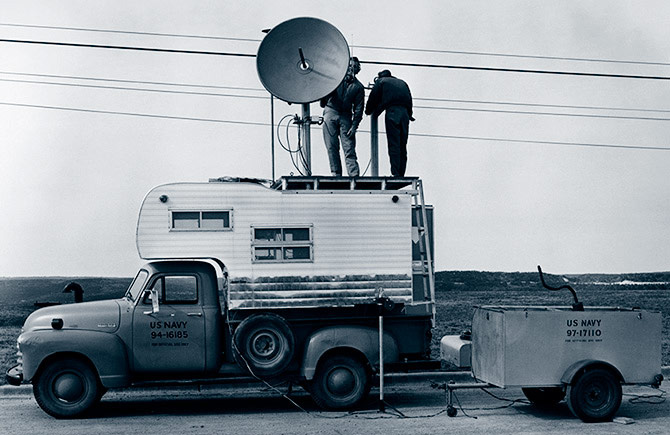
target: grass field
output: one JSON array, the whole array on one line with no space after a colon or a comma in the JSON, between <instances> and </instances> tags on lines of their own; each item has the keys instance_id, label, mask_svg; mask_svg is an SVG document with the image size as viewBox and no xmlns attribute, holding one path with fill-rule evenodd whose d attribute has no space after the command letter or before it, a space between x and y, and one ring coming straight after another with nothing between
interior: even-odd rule
<instances>
[{"instance_id":1,"label":"grass field","mask_svg":"<svg viewBox=\"0 0 670 435\"><path fill-rule=\"evenodd\" d=\"M443 335L457 334L470 327L474 306L489 305L568 305L572 303L571 295L567 291L551 292L539 288L530 274L515 274L518 284L503 273L498 279L474 286L462 283L462 277L457 278L458 285L452 285L454 276L438 275L436 286L437 314L436 327L433 333L433 356L437 357L439 340ZM3 371L15 362L16 340L25 317L35 309L33 303L37 301L71 302L73 295L60 293L69 280L61 278L25 278L21 279L0 279L0 366ZM579 297L585 306L607 306L638 307L663 313L662 365L670 365L670 291L667 287L667 283L638 285L602 285L599 277L598 285L583 282L575 286ZM83 278L77 280L85 289L84 300L96 300L120 297L131 280L127 278ZM5 383L4 376L0 376L0 385Z\"/></svg>"}]
</instances>

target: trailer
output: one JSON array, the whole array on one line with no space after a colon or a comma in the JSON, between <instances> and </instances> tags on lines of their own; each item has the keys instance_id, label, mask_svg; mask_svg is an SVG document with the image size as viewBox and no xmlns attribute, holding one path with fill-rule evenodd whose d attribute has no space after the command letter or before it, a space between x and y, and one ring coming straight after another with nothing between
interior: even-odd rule
<instances>
[{"instance_id":1,"label":"trailer","mask_svg":"<svg viewBox=\"0 0 670 435\"><path fill-rule=\"evenodd\" d=\"M455 336L445 337L441 343L441 352L453 360L457 354L462 362L462 355L471 351L472 375L476 383L448 384L448 415L455 416L457 412L453 405L453 390L465 388L507 388L520 387L528 400L537 406L552 406L565 399L572 414L586 422L610 421L619 409L622 398L622 385L647 385L658 388L663 380L661 372L661 313L637 308L611 307L584 307L571 286L552 287L546 284L540 267L538 266L541 282L549 290L567 289L573 294L574 304L570 306L476 306L473 317L471 342Z\"/></svg>"}]
</instances>

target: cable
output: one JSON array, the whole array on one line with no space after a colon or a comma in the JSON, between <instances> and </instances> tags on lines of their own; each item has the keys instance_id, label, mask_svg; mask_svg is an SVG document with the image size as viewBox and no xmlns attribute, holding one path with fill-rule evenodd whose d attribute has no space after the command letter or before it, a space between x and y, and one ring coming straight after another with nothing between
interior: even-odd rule
<instances>
[{"instance_id":1,"label":"cable","mask_svg":"<svg viewBox=\"0 0 670 435\"><path fill-rule=\"evenodd\" d=\"M431 106L414 106L414 108L458 111L473 112L499 113L512 114L538 115L549 116L578 117L608 119L631 120L664 121L670 121L670 118L654 117L639 117L631 116L609 115L586 114L568 113L545 112L509 110L483 109Z\"/></svg>"},{"instance_id":2,"label":"cable","mask_svg":"<svg viewBox=\"0 0 670 435\"><path fill-rule=\"evenodd\" d=\"M466 51L433 49L402 47L391 47L368 45L357 45L351 44L351 48L371 49L382 50L449 54L481 56L535 59L569 61L607 63L669 66L670 63L662 62L586 58L519 54L486 52ZM246 42L261 42L261 39L200 35L166 33L152 32L130 31L57 26L35 25L8 23L0 23L0 26L10 27L43 29L79 31L102 33L122 34L201 39L239 41Z\"/></svg>"},{"instance_id":3,"label":"cable","mask_svg":"<svg viewBox=\"0 0 670 435\"><path fill-rule=\"evenodd\" d=\"M531 144L540 144L549 145L570 146L593 147L607 148L626 149L651 150L670 151L670 147L637 146L633 145L624 145L602 144L585 143L550 141L528 140L482 137L462 136L446 135L419 133L410 133L410 136L448 139L469 140L504 142Z\"/></svg>"},{"instance_id":4,"label":"cable","mask_svg":"<svg viewBox=\"0 0 670 435\"><path fill-rule=\"evenodd\" d=\"M0 78L0 82L24 83L33 84L51 85L75 87L101 89L121 90L186 95L228 97L237 97L242 98L268 100L268 96L260 96L216 93L206 92L183 91L141 88L134 88L113 86L93 85L73 83L67 83L31 80L6 79ZM533 115L575 117L630 120L670 121L670 118L605 115L547 112L502 110L488 109L461 108L437 106L424 106L416 105L415 109L449 110L454 111L519 114Z\"/></svg>"},{"instance_id":5,"label":"cable","mask_svg":"<svg viewBox=\"0 0 670 435\"><path fill-rule=\"evenodd\" d=\"M146 47L127 46L107 45L89 44L48 41L20 40L4 39L0 39L0 42L13 43L59 46L83 48L98 48L105 49L128 50L151 52L169 53L190 54L212 55L223 56L246 57L256 58L256 54L229 52L199 51L195 50L170 49Z\"/></svg>"},{"instance_id":6,"label":"cable","mask_svg":"<svg viewBox=\"0 0 670 435\"><path fill-rule=\"evenodd\" d=\"M520 58L531 59L554 60L567 61L590 62L603 63L631 64L665 66L670 66L670 63L662 62L603 59L568 57L533 55L503 53L485 52L446 50L415 48L389 47L365 45L352 45L351 47L366 49L391 50L396 51L421 52L428 53L454 54L463 55L484 56L497 57Z\"/></svg>"},{"instance_id":7,"label":"cable","mask_svg":"<svg viewBox=\"0 0 670 435\"><path fill-rule=\"evenodd\" d=\"M270 126L270 123L265 123L248 121L226 120L206 118L188 117L139 113L86 109L67 107L39 105L5 102L0 102L0 105L8 106L33 108L68 111L101 114L113 115L136 116L140 117L151 118L175 120L181 120L207 122L245 125L264 126Z\"/></svg>"},{"instance_id":8,"label":"cable","mask_svg":"<svg viewBox=\"0 0 670 435\"><path fill-rule=\"evenodd\" d=\"M93 77L62 75L18 72L4 71L0 71L0 74L20 76L38 77L68 79L94 81L113 82L139 84L143 84L169 86L201 88L226 89L252 91L268 92L262 88L258 88L234 86L228 86L212 85L185 83L165 82L131 80Z\"/></svg>"},{"instance_id":9,"label":"cable","mask_svg":"<svg viewBox=\"0 0 670 435\"><path fill-rule=\"evenodd\" d=\"M637 75L617 74L567 71L549 70L515 69L517 68L484 67L457 65L418 63L400 62L365 60L361 60L360 63L382 65L400 66L429 68L450 69L473 70L495 72L504 72L521 73L538 74L591 77L610 78L644 79L653 80L670 80L670 76L655 76Z\"/></svg>"},{"instance_id":10,"label":"cable","mask_svg":"<svg viewBox=\"0 0 670 435\"><path fill-rule=\"evenodd\" d=\"M531 140L500 138L448 135L421 133L409 133L413 137L420 137L461 140L469 140L531 144L536 144L566 146L593 147L623 149L664 151L670 151L670 147L660 147L628 145L601 144L568 142ZM0 105L19 107L69 111L102 114L132 116L161 119L194 121L220 123L262 126L269 126L269 123L246 121L226 120L206 118L189 117L149 114L127 112L111 111L55 106L39 105L5 102L0 101ZM360 132L371 133L366 130L358 130Z\"/></svg>"},{"instance_id":11,"label":"cable","mask_svg":"<svg viewBox=\"0 0 670 435\"><path fill-rule=\"evenodd\" d=\"M33 84L53 85L75 87L102 89L104 89L149 92L188 95L207 96L230 97L269 100L269 96L255 96L249 95L229 94L202 92L168 90L139 88L134 88L113 86L93 85L72 83L50 82L31 80L6 79L0 78L0 82L26 83Z\"/></svg>"},{"instance_id":12,"label":"cable","mask_svg":"<svg viewBox=\"0 0 670 435\"><path fill-rule=\"evenodd\" d=\"M628 399L629 403L637 403L660 404L666 401L666 392L663 390L655 390L660 392L657 394L651 394L647 395L643 394L639 395L638 394L626 393L622 394L625 396L633 396Z\"/></svg>"},{"instance_id":13,"label":"cable","mask_svg":"<svg viewBox=\"0 0 670 435\"><path fill-rule=\"evenodd\" d=\"M413 100L418 101L454 102L459 103L477 104L498 105L513 105L518 106L541 107L554 108L598 110L621 111L657 112L662 113L670 113L670 110L662 109L651 109L631 108L617 107L595 106L573 105L544 104L540 103L511 102L499 101L470 100L460 99L434 98L429 98L413 97Z\"/></svg>"},{"instance_id":14,"label":"cable","mask_svg":"<svg viewBox=\"0 0 670 435\"><path fill-rule=\"evenodd\" d=\"M149 32L132 31L110 30L73 27L37 25L18 24L10 23L0 23L0 26L12 27L44 29L57 30L65 30L80 31L100 33L125 34L167 37L190 38L199 39L224 40L251 42L260 42L259 39L242 38L232 37L209 36L199 35L180 34Z\"/></svg>"},{"instance_id":15,"label":"cable","mask_svg":"<svg viewBox=\"0 0 670 435\"><path fill-rule=\"evenodd\" d=\"M505 72L535 74L556 75L589 77L610 78L642 79L651 80L670 80L670 76L658 76L638 75L616 74L551 70L540 70L509 68L469 66L459 65L436 64L364 60L360 60L362 64L369 64L399 66L429 68L470 70L494 72ZM169 49L146 47L88 44L61 42L28 40L0 39L0 42L73 47L86 48L94 48L128 50L151 52L226 56L246 57L255 58L256 54L231 52L220 52L191 50Z\"/></svg>"},{"instance_id":16,"label":"cable","mask_svg":"<svg viewBox=\"0 0 670 435\"><path fill-rule=\"evenodd\" d=\"M169 86L203 88L226 89L237 90L267 92L264 88L213 85L186 83L164 82L132 80L78 76L47 74L4 71L0 71L0 74L20 76L54 78L95 81L103 81L125 83ZM565 105L534 103L476 100L457 99L439 98L413 97L413 100L418 101L452 102L459 103L494 105L503 105L571 109L601 110L616 111L628 111L670 113L670 110L660 109L633 108L617 107L575 105ZM417 107L423 107L427 108L427 106L414 106Z\"/></svg>"}]
</instances>

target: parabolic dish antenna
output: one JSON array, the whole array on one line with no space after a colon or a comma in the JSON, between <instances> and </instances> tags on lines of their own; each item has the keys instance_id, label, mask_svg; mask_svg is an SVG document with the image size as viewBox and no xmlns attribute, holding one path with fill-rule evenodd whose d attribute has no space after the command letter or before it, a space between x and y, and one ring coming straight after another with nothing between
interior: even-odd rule
<instances>
[{"instance_id":1,"label":"parabolic dish antenna","mask_svg":"<svg viewBox=\"0 0 670 435\"><path fill-rule=\"evenodd\" d=\"M257 71L263 86L274 96L289 103L310 103L316 101L332 92L342 81L346 74L349 62L349 48L345 38L336 27L320 19L308 17L300 17L283 22L272 29L261 42L257 55Z\"/></svg>"}]
</instances>

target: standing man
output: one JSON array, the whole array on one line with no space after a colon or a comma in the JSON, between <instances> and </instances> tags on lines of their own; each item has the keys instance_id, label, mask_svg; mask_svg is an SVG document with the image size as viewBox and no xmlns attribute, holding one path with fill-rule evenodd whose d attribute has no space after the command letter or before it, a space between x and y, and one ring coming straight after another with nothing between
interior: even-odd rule
<instances>
[{"instance_id":1,"label":"standing man","mask_svg":"<svg viewBox=\"0 0 670 435\"><path fill-rule=\"evenodd\" d=\"M324 109L323 136L329 159L331 175L336 176L342 176L342 168L339 151L341 139L348 176L353 177L359 176L359 167L355 150L355 133L363 117L364 103L364 86L355 76L361 69L358 58L352 57L349 63L349 67L345 78L332 93L320 100L320 104Z\"/></svg>"},{"instance_id":2,"label":"standing man","mask_svg":"<svg viewBox=\"0 0 670 435\"><path fill-rule=\"evenodd\" d=\"M384 70L379 73L369 96L365 111L367 115L379 116L385 110L385 124L392 177L404 177L407 161L407 145L409 130L409 122L415 120L412 116L413 110L412 99L409 87L404 81L392 76L390 70Z\"/></svg>"}]
</instances>

